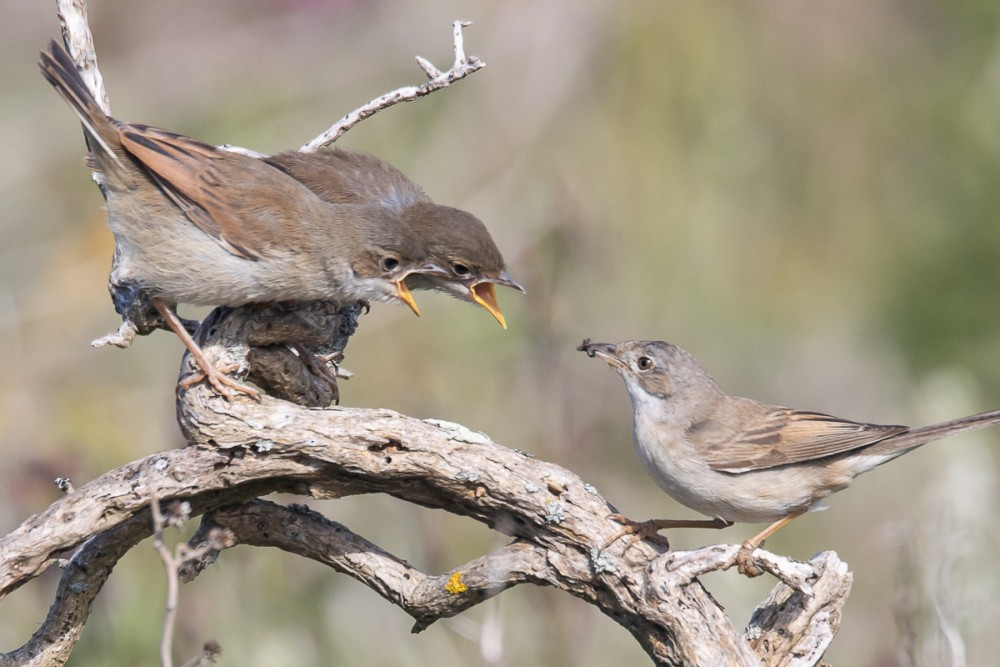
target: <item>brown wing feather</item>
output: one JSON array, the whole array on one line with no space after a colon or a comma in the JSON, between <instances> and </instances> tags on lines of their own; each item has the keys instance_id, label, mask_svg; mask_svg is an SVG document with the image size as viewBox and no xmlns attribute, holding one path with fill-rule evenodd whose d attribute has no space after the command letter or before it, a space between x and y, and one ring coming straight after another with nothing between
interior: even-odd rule
<instances>
[{"instance_id":1,"label":"brown wing feather","mask_svg":"<svg viewBox=\"0 0 1000 667\"><path fill-rule=\"evenodd\" d=\"M197 227L220 242L226 250L236 256L252 260L260 259L262 251L246 231L239 217L219 198L220 186L225 185L224 160L234 157L217 148L184 136L142 125L127 125L120 135L123 147L143 164L164 192Z\"/></svg>"},{"instance_id":2,"label":"brown wing feather","mask_svg":"<svg viewBox=\"0 0 1000 667\"><path fill-rule=\"evenodd\" d=\"M860 423L820 413L794 410L786 408L775 408L762 414L748 424L744 420L740 432L728 431L725 441L717 439L704 449L710 466L717 470L735 472L768 468L818 459L864 447L909 430L907 426ZM716 427L717 434L722 435Z\"/></svg>"}]
</instances>

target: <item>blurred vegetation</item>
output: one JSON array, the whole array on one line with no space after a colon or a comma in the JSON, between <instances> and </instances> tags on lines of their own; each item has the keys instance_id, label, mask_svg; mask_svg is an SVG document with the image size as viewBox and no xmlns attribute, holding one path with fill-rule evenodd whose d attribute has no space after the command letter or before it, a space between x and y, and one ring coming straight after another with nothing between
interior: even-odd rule
<instances>
[{"instance_id":1,"label":"blurred vegetation","mask_svg":"<svg viewBox=\"0 0 1000 667\"><path fill-rule=\"evenodd\" d=\"M381 155L415 178L438 201L472 210L489 225L528 295L500 294L511 330L503 333L487 315L439 295L419 295L424 315L419 321L400 308L376 307L348 349L348 367L358 375L342 388L345 403L453 420L573 469L635 518L689 515L648 482L631 454L628 401L618 379L574 350L580 339L664 338L690 348L732 393L871 421L925 423L1000 406L1000 4L889 1L829 3L608 2L398 3L339 0L91 1L91 21L114 112L118 117L268 152L298 146L359 104L396 86L420 82L413 54L449 64L451 20L472 19L465 45L489 67L454 88L377 115L349 133L340 145ZM5 343L0 351L0 534L57 498L52 478L69 475L78 486L120 463L182 443L173 420L172 388L182 345L165 334L138 340L131 350L90 349L88 341L118 326L105 286L111 246L99 195L81 165L82 135L70 112L36 72L37 53L58 31L52 3L14 2L0 25L0 140L6 151L0 166L0 325ZM798 558L833 548L855 569L855 588L829 660L850 665L939 664L961 657L985 665L999 652L1000 579L995 569L998 432L994 430L930 446L860 480L824 513L801 519L768 546ZM641 664L645 657L626 632L585 604L548 590L521 588L413 637L408 616L349 579L283 554L240 548L182 593L177 654L189 656L209 637L222 642L225 665ZM315 503L318 509L422 568L441 572L503 542L481 526L380 496ZM144 543L121 563L105 589L71 665L143 665L155 663L163 592L159 562ZM0 650L14 648L44 619L56 572L1 601ZM740 628L771 582L718 573L705 579ZM750 535L746 525L717 534L677 531L670 538L679 549Z\"/></svg>"}]
</instances>

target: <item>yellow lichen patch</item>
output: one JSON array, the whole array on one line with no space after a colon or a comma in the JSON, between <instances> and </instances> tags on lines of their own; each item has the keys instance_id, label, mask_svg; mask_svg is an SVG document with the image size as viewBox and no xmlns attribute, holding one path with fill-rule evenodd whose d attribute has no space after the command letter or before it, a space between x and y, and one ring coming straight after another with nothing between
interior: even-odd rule
<instances>
[{"instance_id":1,"label":"yellow lichen patch","mask_svg":"<svg viewBox=\"0 0 1000 667\"><path fill-rule=\"evenodd\" d=\"M455 572L450 578L445 587L448 592L454 595L458 595L467 591L468 587L462 580L462 576L461 572Z\"/></svg>"}]
</instances>

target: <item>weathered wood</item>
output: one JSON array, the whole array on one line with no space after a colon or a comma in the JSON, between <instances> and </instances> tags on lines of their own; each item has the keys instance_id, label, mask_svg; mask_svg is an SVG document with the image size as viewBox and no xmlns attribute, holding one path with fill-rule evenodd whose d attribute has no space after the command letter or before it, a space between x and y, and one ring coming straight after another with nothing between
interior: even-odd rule
<instances>
[{"instance_id":1,"label":"weathered wood","mask_svg":"<svg viewBox=\"0 0 1000 667\"><path fill-rule=\"evenodd\" d=\"M137 460L77 489L0 541L0 596L41 573L69 549L83 545L73 562L86 563L95 549L107 559L109 538L122 554L134 540L114 533L147 522L151 499L190 501L193 515L212 512L205 525L229 528L240 543L273 545L323 562L358 579L415 617L415 629L423 629L438 618L453 615L511 586L529 582L558 588L592 604L629 630L658 664L759 664L758 654L770 657L805 640L817 660L835 632L850 575L831 553L805 565L759 552L762 566L780 575L801 591L790 595L782 583L771 597L783 600L782 615L759 615L757 634L768 639L748 644L697 580L700 574L732 565L738 545L722 545L689 552L667 552L652 543L619 540L602 552L601 547L621 526L609 517L615 511L595 489L568 470L495 443L486 436L452 423L407 417L391 411L342 408L310 409L265 395L260 402L240 398L229 403L201 383L178 391L178 417L190 446ZM251 500L274 490L323 498L378 492L478 520L516 541L446 574L424 574L344 528L311 512ZM248 346L216 337L245 329L244 324L215 321L200 332L207 349L238 357ZM30 646L65 645L77 631L55 621L40 629ZM64 582L49 618L65 618L63 607L87 608ZM93 566L94 582L83 588L93 592L106 577L111 564ZM4 658L22 664L27 647ZM239 320L250 313L230 310L223 316ZM82 626L86 613L72 614ZM63 577L80 577L76 568Z\"/></svg>"},{"instance_id":2,"label":"weathered wood","mask_svg":"<svg viewBox=\"0 0 1000 667\"><path fill-rule=\"evenodd\" d=\"M148 456L111 471L69 493L0 540L0 600L70 554L48 616L25 646L0 656L0 665L65 665L87 619L92 604L119 559L152 531L151 503L189 502L191 516L205 516L191 544L208 552L201 559L185 563L180 574L189 580L233 544L274 546L321 562L354 578L413 616L417 632L443 617L453 616L511 587L527 583L552 587L592 604L631 632L656 664L801 665L817 663L839 627L841 608L850 589L851 575L831 551L804 564L757 551L757 564L782 580L758 609L744 639L697 579L701 574L733 566L740 545L721 545L675 553L651 542L620 540L604 547L621 526L609 517L615 510L593 487L568 470L501 445L458 424L407 417L390 411L325 407L338 396L330 375L302 362L304 357L342 352L357 325L361 304L315 303L215 309L196 333L210 360L235 367L267 391L259 403L240 396L230 403L202 384L177 388L178 420L189 447ZM474 519L514 539L508 544L445 573L426 574L337 523L301 506L284 507L256 498L274 492L325 498L377 492ZM99 99L106 102L82 0L57 0L65 40ZM153 331L160 324L115 265L110 278L117 308L127 321L121 330L97 342L127 346L137 334ZM463 53L461 21L454 24L455 66L446 73L421 60L429 81L408 100L447 85L483 66ZM376 99L314 141L322 143L382 107ZM183 362L181 382L196 371L190 361Z\"/></svg>"}]
</instances>

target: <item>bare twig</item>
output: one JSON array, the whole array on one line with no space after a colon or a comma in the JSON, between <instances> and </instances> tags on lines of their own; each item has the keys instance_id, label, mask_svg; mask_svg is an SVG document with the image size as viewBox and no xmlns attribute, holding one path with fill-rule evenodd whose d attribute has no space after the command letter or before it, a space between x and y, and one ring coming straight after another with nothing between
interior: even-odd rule
<instances>
[{"instance_id":1,"label":"bare twig","mask_svg":"<svg viewBox=\"0 0 1000 667\"><path fill-rule=\"evenodd\" d=\"M453 28L454 63L450 69L443 72L434 67L430 62L420 56L416 57L418 64L428 77L428 81L420 86L408 86L397 89L374 99L346 115L327 130L300 148L302 152L314 152L334 142L354 126L375 113L401 102L413 101L446 87L484 67L485 63L474 56L465 56L462 28L469 26L470 22L454 21Z\"/></svg>"},{"instance_id":2,"label":"bare twig","mask_svg":"<svg viewBox=\"0 0 1000 667\"><path fill-rule=\"evenodd\" d=\"M57 16L60 22L64 42L70 55L75 61L85 82L97 101L100 107L106 114L110 115L110 105L101 73L98 67L92 34L87 17L87 0L56 0Z\"/></svg>"},{"instance_id":3,"label":"bare twig","mask_svg":"<svg viewBox=\"0 0 1000 667\"><path fill-rule=\"evenodd\" d=\"M217 662L222 652L221 646L216 641L209 641L203 646L201 651L189 661L185 663L182 667L198 667L205 664L213 664Z\"/></svg>"},{"instance_id":4,"label":"bare twig","mask_svg":"<svg viewBox=\"0 0 1000 667\"><path fill-rule=\"evenodd\" d=\"M158 499L154 496L150 502L154 541L154 547L164 565L167 579L167 595L160 648L161 664L165 667L172 667L172 645L176 613L179 583L178 578L178 566L174 556L170 551L165 542L163 532L168 522L163 516Z\"/></svg>"},{"instance_id":5,"label":"bare twig","mask_svg":"<svg viewBox=\"0 0 1000 667\"><path fill-rule=\"evenodd\" d=\"M203 559L208 552L214 552L232 546L232 533L223 529L208 532L201 547L192 548L186 544L179 544L172 553L167 546L164 536L164 530L168 527L180 528L191 516L192 507L190 503L175 501L169 505L169 514L163 515L158 497L153 496L150 501L154 547L163 563L167 579L167 595L160 649L162 667L173 667L172 648L178 603L180 572L191 563ZM205 644L202 651L185 665L197 665L207 661L213 662L221 649L214 640Z\"/></svg>"}]
</instances>

